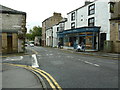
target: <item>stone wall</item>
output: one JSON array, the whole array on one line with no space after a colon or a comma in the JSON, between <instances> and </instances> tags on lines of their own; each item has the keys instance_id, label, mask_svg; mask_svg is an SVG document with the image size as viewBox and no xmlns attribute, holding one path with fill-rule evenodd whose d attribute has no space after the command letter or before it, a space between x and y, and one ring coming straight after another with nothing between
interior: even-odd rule
<instances>
[{"instance_id":1,"label":"stone wall","mask_svg":"<svg viewBox=\"0 0 120 90\"><path fill-rule=\"evenodd\" d=\"M52 27L54 25L59 23L62 19L61 13L53 13L53 16L49 17L51 18L48 18L42 22L42 46L46 46L46 34L45 36L46 32L45 34L46 30L47 29L48 29Z\"/></svg>"},{"instance_id":2,"label":"stone wall","mask_svg":"<svg viewBox=\"0 0 120 90\"><path fill-rule=\"evenodd\" d=\"M120 0L119 2L115 2L114 7L114 11L115 12L111 13L110 26L110 30L111 28L110 33L110 40L113 41L113 52L120 53L120 45L119 32L119 26L117 25L120 25L120 20L118 19L120 16Z\"/></svg>"},{"instance_id":3,"label":"stone wall","mask_svg":"<svg viewBox=\"0 0 120 90\"><path fill-rule=\"evenodd\" d=\"M2 53L8 52L7 51L7 33L2 33Z\"/></svg>"},{"instance_id":4,"label":"stone wall","mask_svg":"<svg viewBox=\"0 0 120 90\"><path fill-rule=\"evenodd\" d=\"M7 46L8 42L8 38L7 38L9 34L11 34L12 40L11 39L12 43L11 41L12 49L11 48L12 52L24 52L24 40L25 40L23 36L25 35L26 31L26 16L21 14L9 14L5 13L7 14L0 13L1 18L2 22L1 23L3 24L0 24L0 27L2 27L0 30L2 30L1 35L2 33L1 37L2 35L2 43L1 47L2 49L2 53L8 53L8 48ZM19 38L18 35L21 34L22 38L21 37ZM19 39L19 41L17 40Z\"/></svg>"},{"instance_id":5,"label":"stone wall","mask_svg":"<svg viewBox=\"0 0 120 90\"><path fill-rule=\"evenodd\" d=\"M118 24L120 24L115 21L111 21L111 28L110 35L111 33L110 40L113 41L113 52L119 52L120 54L120 47L119 49L120 43L118 29Z\"/></svg>"}]
</instances>

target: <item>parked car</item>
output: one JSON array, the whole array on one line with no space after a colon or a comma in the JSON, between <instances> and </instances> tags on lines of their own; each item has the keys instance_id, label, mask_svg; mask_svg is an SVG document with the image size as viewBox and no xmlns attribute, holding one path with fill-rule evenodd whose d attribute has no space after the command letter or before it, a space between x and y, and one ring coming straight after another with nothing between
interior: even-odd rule
<instances>
[{"instance_id":1,"label":"parked car","mask_svg":"<svg viewBox=\"0 0 120 90\"><path fill-rule=\"evenodd\" d=\"M25 45L26 46L28 46L27 42Z\"/></svg>"},{"instance_id":2,"label":"parked car","mask_svg":"<svg viewBox=\"0 0 120 90\"><path fill-rule=\"evenodd\" d=\"M34 44L30 43L29 46L34 47Z\"/></svg>"}]
</instances>

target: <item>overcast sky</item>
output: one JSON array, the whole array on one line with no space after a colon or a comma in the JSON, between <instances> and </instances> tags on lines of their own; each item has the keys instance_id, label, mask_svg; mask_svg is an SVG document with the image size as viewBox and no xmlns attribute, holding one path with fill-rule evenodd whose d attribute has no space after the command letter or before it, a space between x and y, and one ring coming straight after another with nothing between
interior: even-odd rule
<instances>
[{"instance_id":1,"label":"overcast sky","mask_svg":"<svg viewBox=\"0 0 120 90\"><path fill-rule=\"evenodd\" d=\"M42 21L49 17L53 15L54 11L55 12L61 13L63 17L67 17L67 13L73 10L82 6L83 5L84 5L85 0L0 0L0 4L16 10L26 12L27 14L27 28L29 29L33 27L34 26L42 26ZM89 0L92 1L94 0Z\"/></svg>"}]
</instances>

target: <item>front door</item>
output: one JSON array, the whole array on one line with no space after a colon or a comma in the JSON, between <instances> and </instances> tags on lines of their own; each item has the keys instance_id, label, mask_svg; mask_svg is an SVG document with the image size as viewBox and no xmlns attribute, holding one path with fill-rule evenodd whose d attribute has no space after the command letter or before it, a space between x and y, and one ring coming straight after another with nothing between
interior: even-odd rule
<instances>
[{"instance_id":1,"label":"front door","mask_svg":"<svg viewBox=\"0 0 120 90\"><path fill-rule=\"evenodd\" d=\"M7 53L12 53L12 36L7 36Z\"/></svg>"},{"instance_id":2,"label":"front door","mask_svg":"<svg viewBox=\"0 0 120 90\"><path fill-rule=\"evenodd\" d=\"M100 49L103 50L104 48L104 42L106 39L106 33L101 33L100 40Z\"/></svg>"}]
</instances>

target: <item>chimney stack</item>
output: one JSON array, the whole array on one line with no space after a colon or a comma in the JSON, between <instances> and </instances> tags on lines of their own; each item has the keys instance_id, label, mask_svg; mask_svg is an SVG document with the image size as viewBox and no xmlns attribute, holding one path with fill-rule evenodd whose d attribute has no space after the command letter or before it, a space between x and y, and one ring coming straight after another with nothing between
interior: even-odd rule
<instances>
[{"instance_id":1,"label":"chimney stack","mask_svg":"<svg viewBox=\"0 0 120 90\"><path fill-rule=\"evenodd\" d=\"M91 3L90 0L89 1L87 0L85 1L85 5L87 5Z\"/></svg>"}]
</instances>

